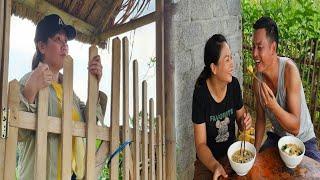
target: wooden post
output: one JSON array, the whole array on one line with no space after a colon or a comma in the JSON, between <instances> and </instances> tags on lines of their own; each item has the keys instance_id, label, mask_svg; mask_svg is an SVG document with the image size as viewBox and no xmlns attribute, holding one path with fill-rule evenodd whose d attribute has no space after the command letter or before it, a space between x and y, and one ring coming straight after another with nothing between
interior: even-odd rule
<instances>
[{"instance_id":1,"label":"wooden post","mask_svg":"<svg viewBox=\"0 0 320 180\"><path fill-rule=\"evenodd\" d=\"M163 170L162 149L162 127L161 116L158 115L156 119L157 126L156 129L156 141L157 145L156 154L156 161L157 165L156 168L156 174L157 180L161 180L163 179L163 175L162 170Z\"/></svg>"},{"instance_id":2,"label":"wooden post","mask_svg":"<svg viewBox=\"0 0 320 180\"><path fill-rule=\"evenodd\" d=\"M149 101L149 157L150 161L149 178L151 180L155 180L155 145L154 147L155 142L155 138L154 131L155 133L154 124L154 102L152 98Z\"/></svg>"},{"instance_id":3,"label":"wooden post","mask_svg":"<svg viewBox=\"0 0 320 180\"><path fill-rule=\"evenodd\" d=\"M5 15L5 10L4 5L5 7L5 1L0 1L0 59L1 61L0 66L0 70L3 65L3 64L7 62L3 59L4 44L3 37L3 33L5 30L4 19ZM5 138L0 136L0 179L4 179L5 151ZM3 128L3 121L3 109L7 109L6 108L7 105L5 101L1 101L7 96L6 92L6 88L3 87L3 83L2 82L0 92L1 90L1 98L0 115L0 134ZM1 70L1 79L3 79L3 73Z\"/></svg>"},{"instance_id":4,"label":"wooden post","mask_svg":"<svg viewBox=\"0 0 320 180\"><path fill-rule=\"evenodd\" d=\"M165 128L166 119L165 118L165 102L164 95L165 91L164 86L164 19L163 15L164 9L164 1L162 0L156 0L156 10L159 15L159 17L156 22L156 85L157 93L156 91L157 97L157 115L160 115L162 119L162 127ZM166 168L165 164L162 172L164 176L163 177L164 180L166 179ZM163 160L165 163L165 149L163 149ZM162 140L165 142L165 139ZM162 135L165 136L165 134Z\"/></svg>"},{"instance_id":5,"label":"wooden post","mask_svg":"<svg viewBox=\"0 0 320 180\"><path fill-rule=\"evenodd\" d=\"M0 69L1 67L1 80L1 91L2 89L1 95L3 96L0 96L1 97L2 109L7 107L7 101L8 81L8 72L9 54L9 50L10 44L9 46L10 34L10 28L11 8L11 0L8 0L4 2L4 14L3 16L4 18L2 22L3 22L3 29L1 30L3 34L0 35L0 36L4 35L2 38L3 42L1 42L2 44L1 62Z\"/></svg>"},{"instance_id":6,"label":"wooden post","mask_svg":"<svg viewBox=\"0 0 320 180\"><path fill-rule=\"evenodd\" d=\"M46 174L47 154L47 133L48 125L47 127L48 119L48 108L49 88L47 87L43 89L42 88L39 92L38 99L38 109L37 113L38 113L37 121L36 142L35 161L34 178L37 180L41 180L46 179Z\"/></svg>"},{"instance_id":7,"label":"wooden post","mask_svg":"<svg viewBox=\"0 0 320 180\"><path fill-rule=\"evenodd\" d=\"M0 38L0 61L1 59L0 68L0 88L1 94L0 99L1 97L0 104L1 102L0 109L0 116L1 118L0 123L1 121L0 132L2 129L3 122L2 124L3 113L7 111L8 79L8 74L9 52L9 46L10 32L10 28L11 8L12 4L11 0L7 0L5 1L1 1L0 4ZM5 151L5 139L0 138L0 180L4 174L4 167L5 163L4 159Z\"/></svg>"},{"instance_id":8,"label":"wooden post","mask_svg":"<svg viewBox=\"0 0 320 180\"><path fill-rule=\"evenodd\" d=\"M16 178L16 151L18 136L18 128L9 126L9 134L6 143L5 168L4 179L7 180L11 180ZM17 114L19 106L20 101L19 96L20 88L19 84L17 80L14 80L9 83L9 87L8 106L9 107L11 116L9 118L9 124L10 126L10 122L12 118L17 118Z\"/></svg>"},{"instance_id":9,"label":"wooden post","mask_svg":"<svg viewBox=\"0 0 320 180\"><path fill-rule=\"evenodd\" d=\"M73 97L73 60L71 56L67 56L64 60L63 68L64 72L63 85L63 102L62 123L61 121L62 127L62 162L62 166L62 171L61 175L63 180L70 180L71 174L72 149L72 119Z\"/></svg>"},{"instance_id":10,"label":"wooden post","mask_svg":"<svg viewBox=\"0 0 320 180\"><path fill-rule=\"evenodd\" d=\"M122 65L123 81L123 88L122 86L123 94L123 142L127 140L129 140L129 42L127 37L122 38L122 55L123 61ZM129 157L130 149L128 145L124 150L123 171L123 179L125 180L129 180L129 173L130 163L131 159ZM131 180L133 177L132 175ZM133 173L132 171L131 174Z\"/></svg>"},{"instance_id":11,"label":"wooden post","mask_svg":"<svg viewBox=\"0 0 320 180\"><path fill-rule=\"evenodd\" d=\"M96 106L98 98L98 82L97 78L88 71L88 99L87 103L88 113L86 114L87 126L87 146L86 151L87 149L86 158L86 179L96 179L95 176L95 153L96 149L95 146L96 134L95 130L96 126ZM89 49L89 61L91 61L97 54L98 56L98 48L94 45L92 45Z\"/></svg>"},{"instance_id":12,"label":"wooden post","mask_svg":"<svg viewBox=\"0 0 320 180\"><path fill-rule=\"evenodd\" d=\"M134 168L134 180L140 180L140 158L139 149L140 139L139 120L139 90L138 85L139 81L138 74L138 64L137 60L134 60L133 63L133 105L134 105L133 109L133 113L134 131L134 141L133 145L134 149L133 153L134 152L133 156L134 160L133 164Z\"/></svg>"},{"instance_id":13,"label":"wooden post","mask_svg":"<svg viewBox=\"0 0 320 180\"><path fill-rule=\"evenodd\" d=\"M176 167L176 134L175 129L176 131L175 124L175 83L175 65L173 58L169 57L170 51L169 47L164 39L165 48L166 47L164 51L166 52L164 58L164 77L165 81L164 88L165 99L164 101L165 111L165 115L163 120L163 124L164 148L164 162L165 170L164 174L166 175L165 179L171 180L175 180L177 178ZM161 16L164 16L163 12Z\"/></svg>"},{"instance_id":14,"label":"wooden post","mask_svg":"<svg viewBox=\"0 0 320 180\"><path fill-rule=\"evenodd\" d=\"M118 148L119 144L119 116L120 110L119 112L120 106L120 78L121 50L121 43L119 38L115 38L112 42L112 79L111 100L111 140L112 138L111 145L111 152L113 152ZM118 180L119 155L115 155L111 161L110 178L112 180Z\"/></svg>"},{"instance_id":15,"label":"wooden post","mask_svg":"<svg viewBox=\"0 0 320 180\"><path fill-rule=\"evenodd\" d=\"M147 128L147 122L148 124L147 115L147 82L144 80L142 83L142 178L143 180L147 180L148 178L148 145Z\"/></svg>"}]
</instances>

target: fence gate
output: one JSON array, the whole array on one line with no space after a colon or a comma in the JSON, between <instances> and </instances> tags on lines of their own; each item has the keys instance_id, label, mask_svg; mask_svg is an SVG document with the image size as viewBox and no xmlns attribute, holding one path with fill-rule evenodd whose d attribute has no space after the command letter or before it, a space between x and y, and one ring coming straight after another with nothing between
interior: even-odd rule
<instances>
[{"instance_id":1,"label":"fence gate","mask_svg":"<svg viewBox=\"0 0 320 180\"><path fill-rule=\"evenodd\" d=\"M118 38L113 39L112 44L112 72L111 95L111 127L99 126L96 119L96 106L98 99L98 84L97 79L89 74L87 110L86 118L87 122L72 121L73 87L73 59L69 56L65 58L63 68L64 68L62 118L48 116L48 106L49 88L42 89L38 95L38 108L36 113L24 112L19 109L20 97L20 86L18 81L14 80L9 83L8 100L7 99L8 108L2 112L7 112L7 118L2 118L1 128L3 131L0 143L0 179L11 180L16 178L17 156L16 149L17 151L18 133L19 129L25 129L35 131L36 149L34 178L41 180L46 179L47 137L48 133L61 134L62 146L61 177L66 180L70 180L71 174L71 168L72 136L81 137L86 139L86 162L85 179L97 179L102 169L105 165L106 161L110 162L110 179L119 180L119 168L122 169L121 175L123 179L160 179L164 179L163 174L165 154L164 153L165 146L163 142L164 136L162 129L162 124L160 116L154 118L154 103L153 99L147 99L147 82L143 80L141 97L142 109L142 116L140 120L139 115L139 94L138 63L135 59L133 63L133 107L129 107L129 81L128 40L125 36L122 41ZM119 126L120 114L120 97L122 94L123 98L123 126ZM89 50L89 60L97 54L97 47L91 46ZM129 108L133 108L133 124L130 125L129 116ZM96 150L96 139L102 140L103 143ZM122 168L120 168L119 154L122 150ZM121 81L123 84L123 91L119 92ZM120 75L121 70L123 74L121 80ZM5 117L6 113L1 116Z\"/></svg>"}]
</instances>

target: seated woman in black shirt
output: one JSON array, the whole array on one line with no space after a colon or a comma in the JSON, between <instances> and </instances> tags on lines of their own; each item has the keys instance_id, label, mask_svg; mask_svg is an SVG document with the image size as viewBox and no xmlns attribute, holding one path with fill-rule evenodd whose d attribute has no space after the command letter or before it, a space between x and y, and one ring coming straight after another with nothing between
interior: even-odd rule
<instances>
[{"instance_id":1,"label":"seated woman in black shirt","mask_svg":"<svg viewBox=\"0 0 320 180\"><path fill-rule=\"evenodd\" d=\"M219 176L228 177L224 169L221 165L218 160L223 157L226 156L228 147L236 140L235 133L235 123L236 121L240 129L249 129L252 121L250 114L246 114L243 104L240 86L237 78L232 76L234 66L230 49L224 36L219 34L215 34L206 42L204 53L204 60L205 66L196 83L193 96L192 113L192 120L194 124L194 133L197 158L195 165L194 179L217 179Z\"/></svg>"}]
</instances>

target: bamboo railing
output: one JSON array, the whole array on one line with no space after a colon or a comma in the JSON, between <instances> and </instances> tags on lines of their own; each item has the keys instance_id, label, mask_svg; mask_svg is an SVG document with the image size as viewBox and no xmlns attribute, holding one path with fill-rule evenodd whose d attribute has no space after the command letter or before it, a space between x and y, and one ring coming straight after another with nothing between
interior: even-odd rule
<instances>
[{"instance_id":1,"label":"bamboo railing","mask_svg":"<svg viewBox=\"0 0 320 180\"><path fill-rule=\"evenodd\" d=\"M164 136L162 126L162 122L160 116L154 118L154 103L152 98L148 100L147 91L147 81L142 81L142 122L140 127L139 116L139 92L138 63L135 59L133 63L133 128L129 128L129 81L128 40L125 36L122 41L122 62L121 59L121 42L119 38L113 39L112 58L111 117L111 127L98 126L96 119L96 106L98 99L98 83L95 77L89 75L87 110L86 122L72 121L73 80L73 59L69 56L64 60L63 101L63 112L61 118L48 116L48 100L49 94L48 87L39 91L38 104L38 110L36 114L19 110L19 101L20 86L17 80L13 80L9 84L8 106L10 110L10 115L8 123L9 127L9 134L6 140L4 157L6 163L4 167L4 179L9 180L14 179L16 174L16 154L19 129L26 129L31 131L35 131L36 145L35 149L36 153L35 170L34 175L36 179L46 179L47 135L50 133L61 134L62 146L62 160L61 164L62 170L62 179L70 180L71 174L71 166L72 136L85 138L87 146L86 153L86 164L85 179L97 179L101 168L101 161L105 164L106 156L117 150L119 145L128 141L133 141L133 145L125 147L123 155L123 179L156 179L156 177L163 177L164 159L162 151L165 147L163 142ZM117 154L111 159L110 174L110 179L119 180L119 154ZM102 140L105 145L103 146L105 154L101 159L97 159L96 152L96 139ZM120 116L120 83L123 83L122 96L123 94L123 126L119 126ZM95 46L91 46L89 50L89 60L97 54L97 50ZM122 64L123 79L120 78L121 64Z\"/></svg>"}]
</instances>

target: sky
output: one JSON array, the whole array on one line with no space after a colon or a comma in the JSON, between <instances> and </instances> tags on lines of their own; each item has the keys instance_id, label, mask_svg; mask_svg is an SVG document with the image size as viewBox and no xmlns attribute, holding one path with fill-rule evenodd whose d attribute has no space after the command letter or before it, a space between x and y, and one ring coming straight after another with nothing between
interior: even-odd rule
<instances>
[{"instance_id":1,"label":"sky","mask_svg":"<svg viewBox=\"0 0 320 180\"><path fill-rule=\"evenodd\" d=\"M130 68L129 75L129 91L130 117L133 111L132 107L132 63L134 59L138 60L139 66L139 99L140 111L141 109L141 84L143 80L147 80L148 84L148 99L152 98L156 101L155 97L156 93L155 87L156 81L155 67L150 67L148 63L152 57L155 57L155 23L151 23L137 29L117 36L121 39L126 36L129 38L129 70ZM22 19L13 15L11 18L10 41L9 64L9 81L15 79L19 80L25 74L31 71L32 58L35 52L34 38L36 26L30 21L26 19ZM87 71L88 55L90 45L82 43L76 40L68 41L69 49L69 53L74 61L73 89L82 101L86 102L87 96L87 84L88 75ZM105 49L99 49L98 52L101 58L103 69L103 75L99 85L101 90L106 93L108 97L107 112L105 119L106 125L110 126L110 120L111 86L112 42L113 36L109 41L109 46ZM153 1L143 14L146 14L154 11L154 3ZM122 115L122 108L120 108L120 120ZM119 106L122 107L122 102ZM119 123L122 124L122 119Z\"/></svg>"}]
</instances>

